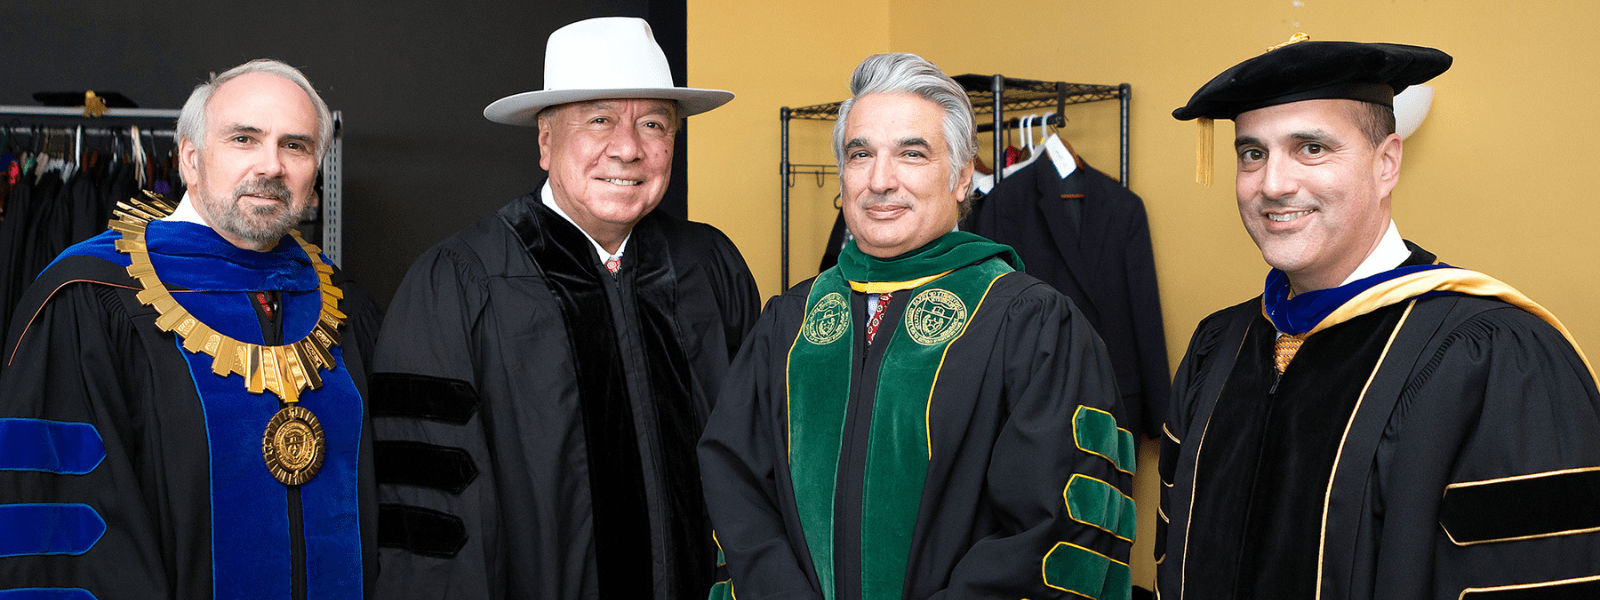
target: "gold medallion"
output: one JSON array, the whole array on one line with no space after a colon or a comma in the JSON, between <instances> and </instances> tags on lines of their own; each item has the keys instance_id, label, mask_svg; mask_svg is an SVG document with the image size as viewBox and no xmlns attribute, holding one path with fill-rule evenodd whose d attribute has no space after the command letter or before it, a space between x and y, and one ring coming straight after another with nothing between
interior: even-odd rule
<instances>
[{"instance_id":1,"label":"gold medallion","mask_svg":"<svg viewBox=\"0 0 1600 600\"><path fill-rule=\"evenodd\" d=\"M263 440L263 454L268 469L277 480L287 485L301 485L314 477L322 464L325 452L325 437L319 421L310 411L299 406L292 405L279 411L268 423Z\"/></svg>"}]
</instances>

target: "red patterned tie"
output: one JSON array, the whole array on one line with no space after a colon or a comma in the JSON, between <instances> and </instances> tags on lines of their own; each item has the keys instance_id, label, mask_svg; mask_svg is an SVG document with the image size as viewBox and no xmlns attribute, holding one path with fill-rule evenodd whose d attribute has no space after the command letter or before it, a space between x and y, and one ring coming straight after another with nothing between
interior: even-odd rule
<instances>
[{"instance_id":1,"label":"red patterned tie","mask_svg":"<svg viewBox=\"0 0 1600 600\"><path fill-rule=\"evenodd\" d=\"M616 276L620 269L620 257L616 258L611 258L604 263L609 272L614 276Z\"/></svg>"},{"instance_id":2,"label":"red patterned tie","mask_svg":"<svg viewBox=\"0 0 1600 600\"><path fill-rule=\"evenodd\" d=\"M866 335L866 339L868 346L872 343L886 310L892 296L892 293L883 293L878 295L878 303L868 323Z\"/></svg>"}]
</instances>

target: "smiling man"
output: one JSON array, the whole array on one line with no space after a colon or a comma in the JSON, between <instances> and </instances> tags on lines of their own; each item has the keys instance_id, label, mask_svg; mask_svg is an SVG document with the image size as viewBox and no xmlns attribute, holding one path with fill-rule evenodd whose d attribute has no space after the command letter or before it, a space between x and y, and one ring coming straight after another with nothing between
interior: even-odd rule
<instances>
[{"instance_id":1,"label":"smiling man","mask_svg":"<svg viewBox=\"0 0 1600 600\"><path fill-rule=\"evenodd\" d=\"M1402 45L1299 41L1245 61L1214 78L1173 114L1177 119L1234 119L1239 216L1270 267L1263 296L1214 314L1200 323L1177 374L1161 458L1163 489L1157 544L1159 597L1166 599L1289 598L1593 598L1600 593L1600 438L1600 399L1590 367L1554 316L1508 286L1485 275L1441 264L1434 255L1401 238L1389 215L1403 155L1392 108L1394 94L1445 72L1452 58L1436 49Z\"/></svg>"},{"instance_id":2,"label":"smiling man","mask_svg":"<svg viewBox=\"0 0 1600 600\"><path fill-rule=\"evenodd\" d=\"M1066 297L1025 273L1011 248L953 228L966 205L976 149L974 118L966 92L929 62L908 53L870 56L856 68L834 132L846 223L854 236L835 266L771 301L736 361L700 445L705 492L731 576L712 597L849 599L1002 598L1129 598L1128 556L1136 522L1130 493L1134 462L1133 435L1116 427L1118 397L1108 357L1097 335Z\"/></svg>"},{"instance_id":3,"label":"smiling man","mask_svg":"<svg viewBox=\"0 0 1600 600\"><path fill-rule=\"evenodd\" d=\"M382 519L380 596L388 598L703 599L716 570L716 552L700 492L694 449L729 361L758 313L758 292L742 258L729 239L715 228L654 211L668 186L675 139L683 117L714 109L732 98L729 92L674 87L665 57L644 20L600 17L568 25L551 34L546 53L544 90L513 95L489 105L483 114L494 122L535 127L546 184L424 253L398 289L380 340L373 381Z\"/></svg>"},{"instance_id":4,"label":"smiling man","mask_svg":"<svg viewBox=\"0 0 1600 600\"><path fill-rule=\"evenodd\" d=\"M370 594L375 573L377 516L369 431L361 393L366 385L364 362L377 326L376 308L336 285L341 275L292 229L318 203L314 185L318 166L332 139L333 123L327 107L300 71L275 60L255 60L227 71L196 88L180 113L178 162L189 191L176 207L150 198L129 202L106 233L69 248L37 279L15 316L0 395L0 598L355 598Z\"/></svg>"}]
</instances>

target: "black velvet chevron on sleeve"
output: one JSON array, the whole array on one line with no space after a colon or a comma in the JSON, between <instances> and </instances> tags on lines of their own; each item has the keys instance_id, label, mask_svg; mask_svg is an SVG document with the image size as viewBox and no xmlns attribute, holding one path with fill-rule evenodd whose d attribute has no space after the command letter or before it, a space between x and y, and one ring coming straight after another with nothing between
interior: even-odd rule
<instances>
[{"instance_id":1,"label":"black velvet chevron on sleeve","mask_svg":"<svg viewBox=\"0 0 1600 600\"><path fill-rule=\"evenodd\" d=\"M466 543L467 537L462 520L454 515L421 507L393 504L381 504L379 510L378 547L400 548L421 555L445 558L453 558Z\"/></svg>"},{"instance_id":2,"label":"black velvet chevron on sleeve","mask_svg":"<svg viewBox=\"0 0 1600 600\"><path fill-rule=\"evenodd\" d=\"M470 455L464 449L412 441L378 441L374 445L376 475L378 483L423 486L459 495L476 477L479 472Z\"/></svg>"},{"instance_id":3,"label":"black velvet chevron on sleeve","mask_svg":"<svg viewBox=\"0 0 1600 600\"><path fill-rule=\"evenodd\" d=\"M1575 580L1565 580L1556 582L1529 584L1479 590L1469 589L1460 596L1464 600L1589 600L1600 597L1600 579L1586 578Z\"/></svg>"},{"instance_id":4,"label":"black velvet chevron on sleeve","mask_svg":"<svg viewBox=\"0 0 1600 600\"><path fill-rule=\"evenodd\" d=\"M470 383L454 379L406 373L374 373L369 380L373 399L372 410L374 416L419 418L461 424L465 424L478 409L480 402L478 394Z\"/></svg>"},{"instance_id":5,"label":"black velvet chevron on sleeve","mask_svg":"<svg viewBox=\"0 0 1600 600\"><path fill-rule=\"evenodd\" d=\"M1455 485L1447 488L1441 504L1439 521L1456 544L1469 544L1600 530L1600 469L1550 474L1525 478Z\"/></svg>"}]
</instances>

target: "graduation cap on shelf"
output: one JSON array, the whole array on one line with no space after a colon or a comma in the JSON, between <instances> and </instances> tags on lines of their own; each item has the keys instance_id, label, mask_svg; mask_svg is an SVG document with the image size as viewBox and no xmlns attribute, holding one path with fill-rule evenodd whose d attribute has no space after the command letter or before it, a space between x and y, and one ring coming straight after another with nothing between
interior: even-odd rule
<instances>
[{"instance_id":1,"label":"graduation cap on shelf","mask_svg":"<svg viewBox=\"0 0 1600 600\"><path fill-rule=\"evenodd\" d=\"M1394 96L1408 87L1428 81L1448 69L1453 61L1448 54L1433 48L1401 44L1330 41L1311 41L1303 34L1296 34L1290 41L1270 49L1265 53L1240 63L1218 75L1199 89L1184 106L1173 111L1174 118L1181 120L1198 119L1199 137L1197 180L1210 186L1214 130L1213 119L1233 119L1244 112L1299 101L1319 99L1346 99L1370 102L1392 107Z\"/></svg>"}]
</instances>

